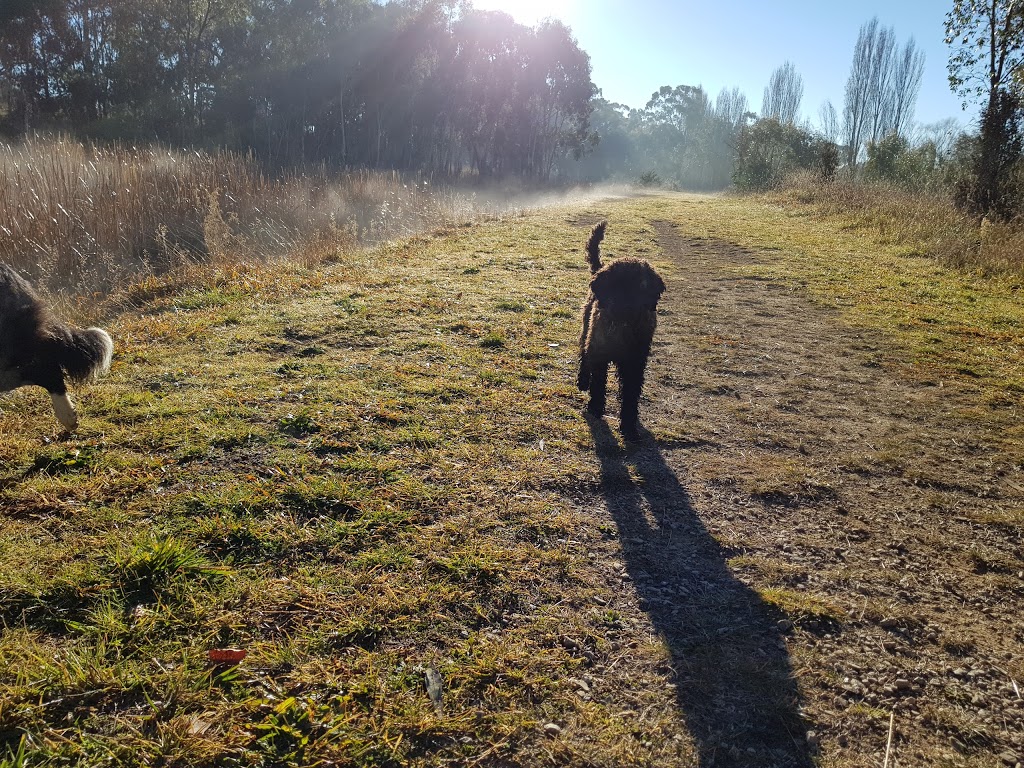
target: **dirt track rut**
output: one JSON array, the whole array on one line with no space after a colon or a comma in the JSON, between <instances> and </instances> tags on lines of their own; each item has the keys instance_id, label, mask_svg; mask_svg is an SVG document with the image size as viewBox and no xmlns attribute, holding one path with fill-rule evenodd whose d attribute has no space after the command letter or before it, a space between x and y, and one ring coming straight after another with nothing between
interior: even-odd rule
<instances>
[{"instance_id":1,"label":"dirt track rut","mask_svg":"<svg viewBox=\"0 0 1024 768\"><path fill-rule=\"evenodd\" d=\"M604 511L615 520L627 577L643 611L668 644L678 706L704 765L807 765L819 751L828 765L880 764L892 712L899 764L1013 764L1024 759L1024 555L1019 528L1005 523L999 512L1020 507L1024 488L1019 469L999 461L993 435L971 417L973 392L903 374L883 338L844 323L835 311L816 305L793 286L749 276L748 266L763 257L726 242L695 239L668 222L655 225L665 260L672 262L641 412L642 422L658 436L623 450L606 422L591 422L601 464Z\"/></svg>"}]
</instances>

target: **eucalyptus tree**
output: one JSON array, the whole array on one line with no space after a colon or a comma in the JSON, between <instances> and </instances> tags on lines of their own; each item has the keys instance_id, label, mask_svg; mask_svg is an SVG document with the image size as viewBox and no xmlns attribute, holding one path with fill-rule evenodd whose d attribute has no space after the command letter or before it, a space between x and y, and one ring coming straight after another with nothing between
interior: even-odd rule
<instances>
[{"instance_id":1,"label":"eucalyptus tree","mask_svg":"<svg viewBox=\"0 0 1024 768\"><path fill-rule=\"evenodd\" d=\"M946 42L951 48L948 69L951 89L962 98L965 107L970 100L983 100L983 106L980 135L973 164L975 177L963 201L978 211L1009 215L1014 191L1010 171L1021 157L1022 139L1020 130L1021 90L1024 79L1024 5L1018 0L954 0L952 9L946 14Z\"/></svg>"}]
</instances>

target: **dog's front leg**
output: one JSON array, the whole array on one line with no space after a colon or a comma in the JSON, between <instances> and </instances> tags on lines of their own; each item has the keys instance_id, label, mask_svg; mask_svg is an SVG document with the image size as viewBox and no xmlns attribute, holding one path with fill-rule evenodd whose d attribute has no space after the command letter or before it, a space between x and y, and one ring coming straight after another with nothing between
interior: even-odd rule
<instances>
[{"instance_id":1,"label":"dog's front leg","mask_svg":"<svg viewBox=\"0 0 1024 768\"><path fill-rule=\"evenodd\" d=\"M590 376L589 387L590 399L587 408L592 415L599 417L603 416L605 411L608 367L608 362L588 364L588 369Z\"/></svg>"},{"instance_id":2,"label":"dog's front leg","mask_svg":"<svg viewBox=\"0 0 1024 768\"><path fill-rule=\"evenodd\" d=\"M50 394L55 415L64 428L69 432L74 432L78 425L78 414L68 394L62 370L53 362L37 362L24 373L26 381L45 388Z\"/></svg>"},{"instance_id":3,"label":"dog's front leg","mask_svg":"<svg viewBox=\"0 0 1024 768\"><path fill-rule=\"evenodd\" d=\"M590 388L591 378L591 370L585 353L581 352L580 358L579 371L577 379L577 386L580 391L586 391Z\"/></svg>"},{"instance_id":4,"label":"dog's front leg","mask_svg":"<svg viewBox=\"0 0 1024 768\"><path fill-rule=\"evenodd\" d=\"M56 392L50 392L53 407L56 417L68 432L74 432L78 425L78 415L66 391L60 393Z\"/></svg>"}]
</instances>

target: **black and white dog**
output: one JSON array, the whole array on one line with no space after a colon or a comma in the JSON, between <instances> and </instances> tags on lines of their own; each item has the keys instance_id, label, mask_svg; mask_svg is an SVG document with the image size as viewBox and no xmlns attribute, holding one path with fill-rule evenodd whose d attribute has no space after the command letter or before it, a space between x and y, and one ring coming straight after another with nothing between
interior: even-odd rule
<instances>
[{"instance_id":1,"label":"black and white dog","mask_svg":"<svg viewBox=\"0 0 1024 768\"><path fill-rule=\"evenodd\" d=\"M70 327L57 320L46 308L28 283L14 269L0 263L0 393L29 385L43 386L50 394L57 419L69 431L74 431L78 424L77 413L67 393L66 379L74 383L82 383L96 378L109 370L114 345L108 333L100 328L79 329Z\"/></svg>"}]
</instances>

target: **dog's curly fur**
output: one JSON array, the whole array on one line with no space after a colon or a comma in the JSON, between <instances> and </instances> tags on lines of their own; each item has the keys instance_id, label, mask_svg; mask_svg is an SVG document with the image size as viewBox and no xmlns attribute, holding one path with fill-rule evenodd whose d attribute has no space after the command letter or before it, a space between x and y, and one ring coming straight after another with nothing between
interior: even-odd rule
<instances>
[{"instance_id":1,"label":"dog's curly fur","mask_svg":"<svg viewBox=\"0 0 1024 768\"><path fill-rule=\"evenodd\" d=\"M0 393L24 386L35 385L44 387L50 394L56 416L68 431L73 431L78 425L78 416L67 394L66 380L77 384L92 380L109 370L113 351L113 344L107 332L99 328L80 329L67 326L50 313L27 282L11 267L0 263Z\"/></svg>"},{"instance_id":2,"label":"dog's curly fur","mask_svg":"<svg viewBox=\"0 0 1024 768\"><path fill-rule=\"evenodd\" d=\"M605 411L608 365L615 363L620 383L620 427L626 439L636 439L638 435L639 402L647 362L656 326L656 307L666 285L660 276L646 260L622 256L604 267L600 261L600 246L608 222L603 221L594 227L586 245L587 260L591 271L590 292L583 310L583 324L580 342L580 365L577 385L581 391L589 391L588 411L599 418Z\"/></svg>"}]
</instances>

